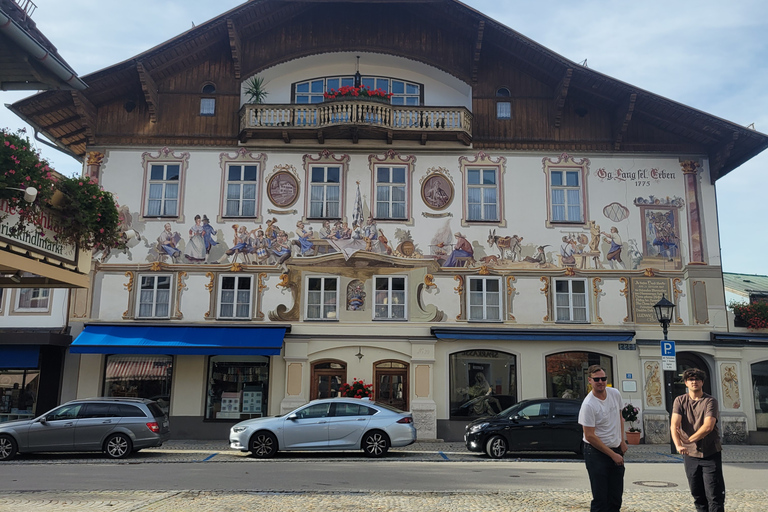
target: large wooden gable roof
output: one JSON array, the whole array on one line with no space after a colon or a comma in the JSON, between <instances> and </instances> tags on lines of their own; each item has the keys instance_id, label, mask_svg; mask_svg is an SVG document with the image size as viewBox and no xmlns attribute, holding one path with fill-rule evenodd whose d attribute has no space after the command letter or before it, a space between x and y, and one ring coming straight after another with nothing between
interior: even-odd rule
<instances>
[{"instance_id":1,"label":"large wooden gable roof","mask_svg":"<svg viewBox=\"0 0 768 512\"><path fill-rule=\"evenodd\" d=\"M88 146L97 144L97 113L100 106L117 99L135 96L145 98L151 109L158 85L192 66L223 55L231 59L234 78L240 80L268 67L310 54L353 50L386 53L420 61L438 68L476 87L486 65L510 65L551 88L556 115L553 121L559 127L559 114L566 99L577 99L613 114L612 139L595 146L583 145L571 149L622 151L637 151L637 146L623 144L632 123L643 123L709 156L712 181L720 178L768 147L768 136L632 86L575 63L456 0L252 0L130 59L82 77L89 87L86 91L47 91L18 102L11 109L72 154L82 159ZM666 151L663 139L653 143L657 151ZM554 138L547 147L561 147ZM497 147L519 147L501 142Z\"/></svg>"}]
</instances>

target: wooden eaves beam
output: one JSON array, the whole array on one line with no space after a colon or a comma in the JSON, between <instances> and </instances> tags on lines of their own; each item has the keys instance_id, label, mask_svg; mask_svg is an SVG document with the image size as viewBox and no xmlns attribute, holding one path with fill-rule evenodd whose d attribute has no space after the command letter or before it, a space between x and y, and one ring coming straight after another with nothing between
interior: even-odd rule
<instances>
[{"instance_id":1,"label":"wooden eaves beam","mask_svg":"<svg viewBox=\"0 0 768 512\"><path fill-rule=\"evenodd\" d=\"M477 35L474 52L472 70L471 75L473 84L477 84L478 80L479 68L479 63L481 56L485 23L485 20L480 20L478 24Z\"/></svg>"},{"instance_id":2,"label":"wooden eaves beam","mask_svg":"<svg viewBox=\"0 0 768 512\"><path fill-rule=\"evenodd\" d=\"M151 122L156 123L159 115L159 98L157 86L154 80L141 61L137 61L136 66L139 76L140 82L148 108Z\"/></svg>"},{"instance_id":3,"label":"wooden eaves beam","mask_svg":"<svg viewBox=\"0 0 768 512\"><path fill-rule=\"evenodd\" d=\"M554 115L553 124L555 128L559 128L561 124L563 111L571 80L573 73L573 68L566 68L564 75L554 90Z\"/></svg>"},{"instance_id":4,"label":"wooden eaves beam","mask_svg":"<svg viewBox=\"0 0 768 512\"><path fill-rule=\"evenodd\" d=\"M721 172L730 156L732 151L739 136L739 132L733 131L730 138L727 137L722 143L711 151L709 155L710 179L711 183L714 184Z\"/></svg>"},{"instance_id":5,"label":"wooden eaves beam","mask_svg":"<svg viewBox=\"0 0 768 512\"><path fill-rule=\"evenodd\" d=\"M633 114L637 97L637 93L631 93L623 107L619 106L616 110L616 116L614 126L614 150L619 152L624 137L626 133Z\"/></svg>"},{"instance_id":6,"label":"wooden eaves beam","mask_svg":"<svg viewBox=\"0 0 768 512\"><path fill-rule=\"evenodd\" d=\"M233 64L234 74L236 79L241 79L241 47L239 34L232 19L228 18L226 21L228 30L229 42Z\"/></svg>"},{"instance_id":7,"label":"wooden eaves beam","mask_svg":"<svg viewBox=\"0 0 768 512\"><path fill-rule=\"evenodd\" d=\"M73 102L77 113L82 121L82 127L85 128L86 142L88 144L95 144L95 132L97 113L97 109L85 96L81 91L70 91Z\"/></svg>"}]
</instances>

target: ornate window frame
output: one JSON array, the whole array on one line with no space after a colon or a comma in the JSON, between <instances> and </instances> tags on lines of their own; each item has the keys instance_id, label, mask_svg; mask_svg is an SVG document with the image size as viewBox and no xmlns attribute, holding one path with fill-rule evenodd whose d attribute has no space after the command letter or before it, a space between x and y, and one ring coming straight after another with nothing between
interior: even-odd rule
<instances>
[{"instance_id":1,"label":"ornate window frame","mask_svg":"<svg viewBox=\"0 0 768 512\"><path fill-rule=\"evenodd\" d=\"M185 280L188 274L184 271L170 272L164 269L163 265L159 263L155 263L146 271L130 271L124 272L129 281L123 284L128 292L128 299L126 311L122 315L123 320L138 320L150 322L158 321L179 320L183 319L183 314L180 309L182 291L186 288ZM141 292L141 277L150 275L159 276L168 275L171 277L169 307L169 316L163 317L140 317L138 313L139 303L139 295Z\"/></svg>"},{"instance_id":2,"label":"ornate window frame","mask_svg":"<svg viewBox=\"0 0 768 512\"><path fill-rule=\"evenodd\" d=\"M332 152L328 150L322 150L317 157L307 154L303 155L303 164L305 172L305 209L302 218L302 222L307 222L339 219L343 221L346 219L345 213L346 197L346 186L350 157L347 153L337 156ZM312 184L311 174L313 167L340 167L339 186L339 217L314 217L310 216L310 204Z\"/></svg>"},{"instance_id":3,"label":"ornate window frame","mask_svg":"<svg viewBox=\"0 0 768 512\"><path fill-rule=\"evenodd\" d=\"M305 283L303 297L303 320L307 321L330 322L338 322L340 314L340 303L342 291L342 285L340 277L338 276L319 274L306 275L303 282ZM328 279L335 280L336 282L336 305L335 309L336 315L332 318L327 317L325 318L321 317L323 313L322 308L324 304L322 300L322 294L325 293L325 287L324 280ZM321 315L320 317L310 317L308 313L308 309L310 305L309 300L309 279L322 279L323 281L321 291L320 311Z\"/></svg>"},{"instance_id":4,"label":"ornate window frame","mask_svg":"<svg viewBox=\"0 0 768 512\"><path fill-rule=\"evenodd\" d=\"M552 277L552 297L553 305L552 309L553 317L553 321L557 323L563 323L586 324L592 323L592 313L594 309L591 303L590 283L588 279L582 278ZM573 313L573 296L578 294L573 291L573 282L581 282L584 286L583 292L585 308L585 316L586 320L575 320ZM569 320L564 320L558 319L558 296L563 294L563 292L557 292L557 286L558 282L568 282L568 290L567 294L569 299ZM578 295L582 295L580 292Z\"/></svg>"},{"instance_id":5,"label":"ornate window frame","mask_svg":"<svg viewBox=\"0 0 768 512\"><path fill-rule=\"evenodd\" d=\"M546 192L547 214L545 224L547 228L561 227L565 226L572 227L587 227L589 223L589 215L587 187L587 177L589 174L590 159L586 158L575 158L563 152L559 157L555 158L549 157L542 158L543 172L545 176ZM580 187L580 198L581 202L580 206L582 219L580 221L562 220L553 220L553 211L552 196L553 190L551 176L552 171L564 172L571 171L575 171L579 173Z\"/></svg>"},{"instance_id":6,"label":"ornate window frame","mask_svg":"<svg viewBox=\"0 0 768 512\"><path fill-rule=\"evenodd\" d=\"M372 278L372 291L371 316L373 321L393 321L397 322L408 321L409 317L409 309L408 307L409 293L408 287L409 283L408 276L404 274L393 274L391 275L374 275ZM392 316L392 279L403 279L403 317L401 318ZM382 279L387 280L386 296L382 302L379 302L379 290L377 288L377 280ZM380 306L386 306L387 312L387 316L377 316L377 308Z\"/></svg>"},{"instance_id":7,"label":"ornate window frame","mask_svg":"<svg viewBox=\"0 0 768 512\"><path fill-rule=\"evenodd\" d=\"M184 214L184 203L186 176L189 163L190 153L186 152L182 152L178 155L171 149L167 147L162 147L155 156L150 152L144 152L142 155L142 166L144 171L142 187L142 202L140 214L140 220L174 219L178 223L182 223L185 221ZM179 175L179 188L177 200L177 214L174 216L151 216L147 215L148 210L150 171L152 165L170 165L178 164L180 166Z\"/></svg>"},{"instance_id":8,"label":"ornate window frame","mask_svg":"<svg viewBox=\"0 0 768 512\"><path fill-rule=\"evenodd\" d=\"M497 323L506 321L506 312L504 299L505 291L504 283L501 276L488 276L479 275L475 276L466 276L466 290L464 300L466 301L465 308L467 322L490 322ZM494 281L498 283L498 292L488 292L484 283L482 292L483 296L483 318L473 318L471 312L471 294L477 292L472 292L470 284L475 281L481 281L485 282ZM496 293L498 296L498 319L490 319L486 318L487 295L491 293Z\"/></svg>"},{"instance_id":9,"label":"ornate window frame","mask_svg":"<svg viewBox=\"0 0 768 512\"><path fill-rule=\"evenodd\" d=\"M228 272L222 272L217 275L215 280L216 284L215 303L215 319L225 321L249 321L253 319L257 308L255 303L257 295L259 295L259 290L256 285L257 275L252 273ZM233 302L233 316L222 316L221 311L222 301L221 296L223 292L223 280L230 277L235 278L235 302ZM247 277L250 281L249 289L248 314L242 317L237 316L237 293L239 280Z\"/></svg>"},{"instance_id":10,"label":"ornate window frame","mask_svg":"<svg viewBox=\"0 0 768 512\"><path fill-rule=\"evenodd\" d=\"M413 201L412 197L413 175L415 168L416 156L412 155L402 156L394 150L389 150L381 156L375 154L369 155L368 160L371 173L371 214L378 223L396 223L400 224L413 225ZM378 197L377 193L378 183L377 169L380 167L405 167L405 217L401 218L387 217L380 217L377 215L378 211ZM390 205L392 200L390 195Z\"/></svg>"},{"instance_id":11,"label":"ornate window frame","mask_svg":"<svg viewBox=\"0 0 768 512\"><path fill-rule=\"evenodd\" d=\"M220 204L217 222L221 223L231 220L247 220L250 222L258 223L262 222L262 210L265 170L267 159L267 155L263 153L256 154L249 151L245 148L240 148L237 152L233 154L226 152L219 153L219 162L221 170ZM229 180L229 169L231 165L254 165L257 167L256 190L256 202L254 216L230 216L226 215L226 210L227 192Z\"/></svg>"},{"instance_id":12,"label":"ornate window frame","mask_svg":"<svg viewBox=\"0 0 768 512\"><path fill-rule=\"evenodd\" d=\"M507 221L504 212L504 185L503 178L506 168L506 158L502 156L497 157L493 157L480 150L474 157L469 157L463 156L459 158L459 164L462 177L462 190L463 194L461 227L468 227L474 225L491 225L501 227L506 227ZM468 174L470 170L494 170L496 174L496 189L497 219L493 220L479 219L468 219L468 201L469 193Z\"/></svg>"}]
</instances>

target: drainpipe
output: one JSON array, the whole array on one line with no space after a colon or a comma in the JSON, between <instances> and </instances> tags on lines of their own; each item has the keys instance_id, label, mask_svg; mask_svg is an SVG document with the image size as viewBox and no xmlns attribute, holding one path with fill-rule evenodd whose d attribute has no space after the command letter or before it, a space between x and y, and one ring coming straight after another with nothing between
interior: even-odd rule
<instances>
[{"instance_id":1,"label":"drainpipe","mask_svg":"<svg viewBox=\"0 0 768 512\"><path fill-rule=\"evenodd\" d=\"M4 12L0 9L0 33L6 36L34 57L46 68L68 85L67 89L85 90L87 86L68 66L63 63L53 54L32 37Z\"/></svg>"}]
</instances>

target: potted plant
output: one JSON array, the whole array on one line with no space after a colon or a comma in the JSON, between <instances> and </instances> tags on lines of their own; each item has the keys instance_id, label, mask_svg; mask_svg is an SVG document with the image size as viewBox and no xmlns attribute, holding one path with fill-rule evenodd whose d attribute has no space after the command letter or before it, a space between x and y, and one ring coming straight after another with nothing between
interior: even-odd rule
<instances>
[{"instance_id":1,"label":"potted plant","mask_svg":"<svg viewBox=\"0 0 768 512\"><path fill-rule=\"evenodd\" d=\"M325 101L344 100L355 100L359 99L376 101L384 103L389 103L393 93L388 93L381 89L372 90L368 86L362 85L357 87L353 86L343 86L338 89L331 89L323 94Z\"/></svg>"},{"instance_id":2,"label":"potted plant","mask_svg":"<svg viewBox=\"0 0 768 512\"><path fill-rule=\"evenodd\" d=\"M352 384L345 383L340 386L339 391L341 397L360 398L369 397L373 395L373 384L365 384L363 380L354 379Z\"/></svg>"},{"instance_id":3,"label":"potted plant","mask_svg":"<svg viewBox=\"0 0 768 512\"><path fill-rule=\"evenodd\" d=\"M768 328L768 303L760 301L749 303L742 303L732 302L728 305L735 313L734 323L736 327L746 327L752 329L763 329Z\"/></svg>"},{"instance_id":4,"label":"potted plant","mask_svg":"<svg viewBox=\"0 0 768 512\"><path fill-rule=\"evenodd\" d=\"M264 81L263 77L252 76L245 84L245 93L249 96L248 103L253 104L262 104L268 94L264 87Z\"/></svg>"},{"instance_id":5,"label":"potted plant","mask_svg":"<svg viewBox=\"0 0 768 512\"><path fill-rule=\"evenodd\" d=\"M634 422L638 420L639 409L632 404L628 402L621 411L622 416L625 421L629 422L630 426L626 434L628 444L636 445L640 443L641 429L634 426Z\"/></svg>"}]
</instances>

